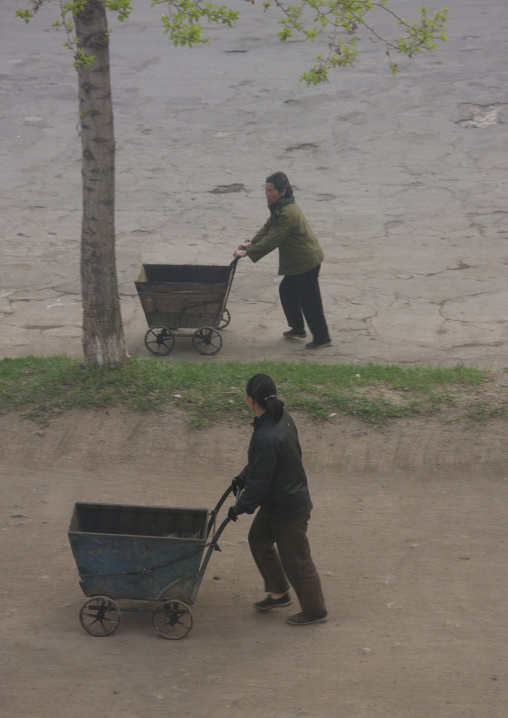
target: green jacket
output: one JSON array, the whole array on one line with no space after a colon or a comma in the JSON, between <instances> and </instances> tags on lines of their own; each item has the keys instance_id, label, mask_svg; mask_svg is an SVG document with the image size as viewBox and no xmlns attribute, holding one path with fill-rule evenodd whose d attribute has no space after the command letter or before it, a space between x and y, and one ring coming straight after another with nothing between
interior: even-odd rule
<instances>
[{"instance_id":1,"label":"green jacket","mask_svg":"<svg viewBox=\"0 0 508 718\"><path fill-rule=\"evenodd\" d=\"M274 225L272 215L252 239L252 245L245 253L254 263L275 249L279 248L279 275L295 275L302 274L311 270L323 261L324 256L318 241L298 205L293 203L283 207Z\"/></svg>"}]
</instances>

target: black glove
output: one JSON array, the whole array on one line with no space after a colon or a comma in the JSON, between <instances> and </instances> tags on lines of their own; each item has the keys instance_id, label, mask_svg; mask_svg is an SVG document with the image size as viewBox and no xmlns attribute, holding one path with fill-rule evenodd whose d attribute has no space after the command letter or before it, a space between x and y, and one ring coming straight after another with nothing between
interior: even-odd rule
<instances>
[{"instance_id":1,"label":"black glove","mask_svg":"<svg viewBox=\"0 0 508 718\"><path fill-rule=\"evenodd\" d=\"M228 518L232 521L237 521L238 517L236 509L236 506L231 506L229 509L228 514Z\"/></svg>"}]
</instances>

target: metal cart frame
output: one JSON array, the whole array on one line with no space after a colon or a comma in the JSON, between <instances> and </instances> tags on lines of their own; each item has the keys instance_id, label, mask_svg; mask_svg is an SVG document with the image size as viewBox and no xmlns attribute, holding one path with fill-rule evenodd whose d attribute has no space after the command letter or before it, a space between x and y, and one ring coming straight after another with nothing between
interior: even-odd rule
<instances>
[{"instance_id":1,"label":"metal cart frame","mask_svg":"<svg viewBox=\"0 0 508 718\"><path fill-rule=\"evenodd\" d=\"M142 612L151 611L154 629L163 638L175 640L185 637L193 626L193 617L189 606L193 605L213 551L221 551L217 541L230 520L227 516L217 529L216 524L217 515L226 499L233 489L229 486L213 510L82 503L75 503L68 534L69 539L80 577L80 586L88 600L82 605L79 616L82 627L90 634L97 637L113 635L120 623L121 611Z\"/></svg>"}]
</instances>

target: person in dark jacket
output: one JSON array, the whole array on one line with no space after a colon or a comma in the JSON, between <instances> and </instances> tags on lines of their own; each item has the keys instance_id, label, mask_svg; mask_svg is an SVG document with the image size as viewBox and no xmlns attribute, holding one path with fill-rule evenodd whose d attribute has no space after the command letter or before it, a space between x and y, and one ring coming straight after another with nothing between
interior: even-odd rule
<instances>
[{"instance_id":1,"label":"person in dark jacket","mask_svg":"<svg viewBox=\"0 0 508 718\"><path fill-rule=\"evenodd\" d=\"M312 559L307 534L307 528L312 506L306 475L302 462L302 454L295 423L284 407L284 403L278 398L275 383L267 374L257 374L248 381L246 391L247 406L257 415L253 423L254 429L248 451L248 463L239 475L233 479L233 488L239 492L236 504L229 509L228 517L235 521L243 513L251 514L259 508L249 531L249 543L253 557L264 580L267 598L254 604L256 610L263 611L291 605L292 601L289 592L291 584L297 596L303 611L288 618L288 623L297 626L326 622L327 616L320 579Z\"/></svg>"},{"instance_id":2,"label":"person in dark jacket","mask_svg":"<svg viewBox=\"0 0 508 718\"><path fill-rule=\"evenodd\" d=\"M317 239L301 210L295 202L291 185L286 175L277 171L266 179L265 191L270 213L269 219L250 241L244 242L234 253L235 257L249 257L254 263L278 247L279 253L279 275L284 275L279 288L281 303L290 329L284 333L284 337L290 339L306 337L304 318L313 337L312 341L306 344L307 349L317 349L330 346L331 342L324 314L318 278L324 255Z\"/></svg>"}]
</instances>

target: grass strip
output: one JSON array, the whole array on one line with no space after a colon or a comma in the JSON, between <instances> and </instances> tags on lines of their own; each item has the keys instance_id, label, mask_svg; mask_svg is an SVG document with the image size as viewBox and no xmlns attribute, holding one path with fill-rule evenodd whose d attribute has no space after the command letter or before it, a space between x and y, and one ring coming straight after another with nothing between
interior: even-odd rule
<instances>
[{"instance_id":1,"label":"grass strip","mask_svg":"<svg viewBox=\"0 0 508 718\"><path fill-rule=\"evenodd\" d=\"M49 422L52 412L73 409L120 407L133 411L169 411L177 407L184 410L190 424L196 427L205 426L232 416L249 416L244 399L246 382L254 373L268 373L275 379L279 394L291 410L302 412L317 420L324 420L336 414L353 415L369 423L382 424L392 418L434 415L444 407L456 404L462 394L479 389L487 379L488 371L459 364L452 367L403 367L395 365L365 364L341 364L325 365L268 361L247 363L234 362L210 363L175 362L131 359L128 363L111 367L86 366L76 359L60 356L49 357L27 356L0 360L0 406L2 412L16 411L43 424ZM493 416L507 416L506 404L499 404ZM486 419L486 407L477 413Z\"/></svg>"}]
</instances>

